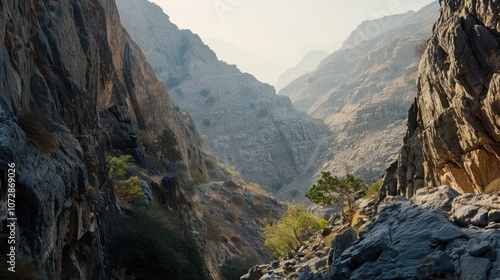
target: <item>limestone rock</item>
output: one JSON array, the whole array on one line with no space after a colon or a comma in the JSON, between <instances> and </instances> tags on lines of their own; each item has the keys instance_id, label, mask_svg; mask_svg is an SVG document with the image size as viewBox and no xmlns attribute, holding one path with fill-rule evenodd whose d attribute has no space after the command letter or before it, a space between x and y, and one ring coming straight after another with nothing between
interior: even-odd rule
<instances>
[{"instance_id":1,"label":"limestone rock","mask_svg":"<svg viewBox=\"0 0 500 280\"><path fill-rule=\"evenodd\" d=\"M442 3L441 14L420 64L418 82L418 94L415 105L417 109L416 128L408 130L408 140L414 144L407 144L401 154L402 160L399 167L402 173L416 166L420 171L409 173L410 176L423 176L426 184L435 187L447 184L462 193L481 193L490 182L500 177L500 125L498 121L500 117L500 97L499 93L500 77L498 73L500 69L498 49L500 45L498 14L500 7L497 1L482 0L477 2L461 1L454 3L447 1ZM399 189L405 189L411 184L406 181L400 181ZM404 156L412 153L418 157Z\"/></svg>"}]
</instances>

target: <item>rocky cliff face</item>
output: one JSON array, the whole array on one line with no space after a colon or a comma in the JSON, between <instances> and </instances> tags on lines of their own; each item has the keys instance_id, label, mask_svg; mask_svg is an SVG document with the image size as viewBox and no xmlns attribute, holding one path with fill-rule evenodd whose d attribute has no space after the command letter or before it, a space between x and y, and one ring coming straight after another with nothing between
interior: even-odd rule
<instances>
[{"instance_id":1,"label":"rocky cliff face","mask_svg":"<svg viewBox=\"0 0 500 280\"><path fill-rule=\"evenodd\" d=\"M320 160L319 170L332 170L335 174L343 176L348 171L364 178L367 184L377 180L385 168L396 156L401 139L404 135L407 113L416 92L415 82L419 56L414 49L431 36L431 28L438 16L438 3L433 3L418 12L384 18L364 23L357 28L345 43L343 48L323 60L316 70L297 79L283 89L279 93L290 97L297 108L315 117L323 119L335 134L335 139ZM373 30L379 30L375 37L369 32Z\"/></svg>"},{"instance_id":2,"label":"rocky cliff face","mask_svg":"<svg viewBox=\"0 0 500 280\"><path fill-rule=\"evenodd\" d=\"M499 51L500 37L500 22L498 18L499 4L494 1L442 1L442 11L419 67L418 94L410 120L406 140L399 159L398 180L398 189L393 189L393 193L400 193L410 197L423 185L436 186L448 184L462 193L481 193L487 185L500 176L500 106L499 87L500 55Z\"/></svg>"},{"instance_id":3,"label":"rocky cliff face","mask_svg":"<svg viewBox=\"0 0 500 280\"><path fill-rule=\"evenodd\" d=\"M326 135L328 130L321 121L314 120L305 114L296 111L287 97L276 95L272 87L259 82L250 75L241 73L235 66L228 65L218 60L215 54L194 34L187 30L179 30L157 6L144 0L119 0L118 5L125 26L131 35L144 51L159 77L169 89L176 103L191 115L199 131L206 135L205 146L226 163L236 166L248 180L257 182L269 189L278 188L301 173L309 164L317 150L321 148L321 139Z\"/></svg>"},{"instance_id":4,"label":"rocky cliff face","mask_svg":"<svg viewBox=\"0 0 500 280\"><path fill-rule=\"evenodd\" d=\"M4 230L9 216L5 215L8 206L7 175L10 164L15 163L16 197L16 248L18 264L31 263L40 279L110 279L110 264L107 250L110 221L117 212L112 186L107 179L106 154L113 149L127 150L138 157L137 128L159 133L166 123L176 133L183 159L188 167L188 175L194 169L199 173L206 173L203 157L196 136L187 128L188 120L174 106L142 54L121 26L117 9L113 0L67 1L13 1L0 2L0 185L1 225Z\"/></svg>"}]
</instances>

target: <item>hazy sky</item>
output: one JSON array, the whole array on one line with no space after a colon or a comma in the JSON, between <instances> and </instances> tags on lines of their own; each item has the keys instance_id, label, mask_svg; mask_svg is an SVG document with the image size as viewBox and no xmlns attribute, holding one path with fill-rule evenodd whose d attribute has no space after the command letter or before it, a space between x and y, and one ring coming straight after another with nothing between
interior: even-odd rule
<instances>
[{"instance_id":1,"label":"hazy sky","mask_svg":"<svg viewBox=\"0 0 500 280\"><path fill-rule=\"evenodd\" d=\"M166 14L170 16L171 21L183 29L189 29L203 38L216 38L235 45L250 52L266 57L303 55L305 51L313 49L334 50L333 46L338 46L362 21L381 17L390 14L396 14L419 9L434 0L284 0L149 0L161 6Z\"/></svg>"}]
</instances>

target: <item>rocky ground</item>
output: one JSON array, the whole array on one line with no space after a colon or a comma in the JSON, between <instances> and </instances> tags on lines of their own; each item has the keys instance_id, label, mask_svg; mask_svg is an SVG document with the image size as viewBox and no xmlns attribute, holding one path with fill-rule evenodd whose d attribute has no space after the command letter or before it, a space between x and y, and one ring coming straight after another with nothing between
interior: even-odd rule
<instances>
[{"instance_id":1,"label":"rocky ground","mask_svg":"<svg viewBox=\"0 0 500 280\"><path fill-rule=\"evenodd\" d=\"M351 229L343 231L329 245L324 242L328 232L319 233L310 239L310 243L295 254L266 265L254 266L242 279L298 279L302 280L361 279L499 279L500 275L500 237L500 195L472 194L461 195L448 186L420 189L412 200L399 196L385 198L379 205L379 215L358 235Z\"/></svg>"}]
</instances>

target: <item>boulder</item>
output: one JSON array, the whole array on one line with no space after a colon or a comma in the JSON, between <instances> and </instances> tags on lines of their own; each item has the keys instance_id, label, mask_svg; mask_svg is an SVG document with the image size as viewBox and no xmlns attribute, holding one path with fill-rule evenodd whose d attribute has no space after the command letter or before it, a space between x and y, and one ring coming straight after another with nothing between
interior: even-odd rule
<instances>
[{"instance_id":1,"label":"boulder","mask_svg":"<svg viewBox=\"0 0 500 280\"><path fill-rule=\"evenodd\" d=\"M339 235L335 237L331 244L331 248L328 254L327 264L331 265L335 259L339 258L345 250L346 249L357 239L357 234L355 230L351 228L344 232Z\"/></svg>"},{"instance_id":2,"label":"boulder","mask_svg":"<svg viewBox=\"0 0 500 280\"><path fill-rule=\"evenodd\" d=\"M436 188L430 187L424 188L417 190L415 195L412 199L416 204L420 205L425 208L432 209L439 209L443 211L450 211L452 208L452 203L454 199L460 195L456 190L447 185Z\"/></svg>"},{"instance_id":3,"label":"boulder","mask_svg":"<svg viewBox=\"0 0 500 280\"><path fill-rule=\"evenodd\" d=\"M440 251L435 251L430 254L426 256L418 266L417 271L418 279L420 280L442 278L449 279L453 279L455 270L455 267L453 263L453 258L444 252Z\"/></svg>"},{"instance_id":4,"label":"boulder","mask_svg":"<svg viewBox=\"0 0 500 280\"><path fill-rule=\"evenodd\" d=\"M488 211L485 209L470 205L461 205L455 209L454 207L453 215L451 218L454 222L461 226L465 227L470 225L479 226L483 227L488 225Z\"/></svg>"},{"instance_id":5,"label":"boulder","mask_svg":"<svg viewBox=\"0 0 500 280\"><path fill-rule=\"evenodd\" d=\"M484 280L488 279L487 276L489 271L492 267L492 262L485 258L477 258L472 256L468 254L465 254L460 258L461 270L460 280L468 280L472 279L479 280Z\"/></svg>"}]
</instances>

